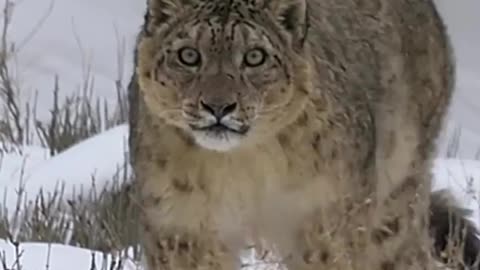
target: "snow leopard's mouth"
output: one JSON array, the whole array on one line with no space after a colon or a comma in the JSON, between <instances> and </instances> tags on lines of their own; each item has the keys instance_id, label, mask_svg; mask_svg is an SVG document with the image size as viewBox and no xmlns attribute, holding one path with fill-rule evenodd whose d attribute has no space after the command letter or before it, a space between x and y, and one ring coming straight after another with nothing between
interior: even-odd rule
<instances>
[{"instance_id":1,"label":"snow leopard's mouth","mask_svg":"<svg viewBox=\"0 0 480 270\"><path fill-rule=\"evenodd\" d=\"M221 152L225 152L230 150L240 145L249 130L249 126L241 126L237 128L218 122L211 125L202 126L190 125L192 130L192 134L195 140L198 145L204 148Z\"/></svg>"},{"instance_id":2,"label":"snow leopard's mouth","mask_svg":"<svg viewBox=\"0 0 480 270\"><path fill-rule=\"evenodd\" d=\"M213 133L218 134L229 132L235 133L239 135L245 135L249 130L249 126L243 126L236 128L230 127L220 122L211 125L205 126L196 126L191 124L190 126L193 130L198 131L204 131Z\"/></svg>"}]
</instances>

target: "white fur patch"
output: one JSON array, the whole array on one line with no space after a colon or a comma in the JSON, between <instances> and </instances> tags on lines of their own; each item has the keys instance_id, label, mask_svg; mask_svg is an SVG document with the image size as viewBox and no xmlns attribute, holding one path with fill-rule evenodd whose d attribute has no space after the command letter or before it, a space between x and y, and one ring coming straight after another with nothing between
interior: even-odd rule
<instances>
[{"instance_id":1,"label":"white fur patch","mask_svg":"<svg viewBox=\"0 0 480 270\"><path fill-rule=\"evenodd\" d=\"M216 132L204 131L194 131L193 136L197 144L202 147L207 149L216 151L221 152L226 152L236 147L241 143L242 137L241 135L226 131L220 133Z\"/></svg>"}]
</instances>

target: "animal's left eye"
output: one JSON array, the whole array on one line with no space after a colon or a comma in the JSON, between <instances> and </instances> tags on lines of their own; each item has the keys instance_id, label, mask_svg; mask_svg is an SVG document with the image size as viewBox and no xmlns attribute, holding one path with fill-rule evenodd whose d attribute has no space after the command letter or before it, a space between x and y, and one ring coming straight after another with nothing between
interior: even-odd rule
<instances>
[{"instance_id":1,"label":"animal's left eye","mask_svg":"<svg viewBox=\"0 0 480 270\"><path fill-rule=\"evenodd\" d=\"M246 66L251 67L257 67L265 63L266 57L267 59L267 54L264 49L260 48L255 48L246 52L244 56L244 62Z\"/></svg>"},{"instance_id":2,"label":"animal's left eye","mask_svg":"<svg viewBox=\"0 0 480 270\"><path fill-rule=\"evenodd\" d=\"M187 66L193 67L195 66L199 66L201 62L201 55L199 51L193 48L189 47L182 47L178 52L178 57L181 63Z\"/></svg>"}]
</instances>

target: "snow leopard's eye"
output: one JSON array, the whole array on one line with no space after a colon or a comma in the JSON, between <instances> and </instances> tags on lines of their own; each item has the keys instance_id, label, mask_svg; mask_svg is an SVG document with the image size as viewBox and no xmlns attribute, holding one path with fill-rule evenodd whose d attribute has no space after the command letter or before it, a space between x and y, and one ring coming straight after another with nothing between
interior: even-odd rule
<instances>
[{"instance_id":1,"label":"snow leopard's eye","mask_svg":"<svg viewBox=\"0 0 480 270\"><path fill-rule=\"evenodd\" d=\"M244 64L249 67L257 67L265 63L266 57L267 59L267 54L264 49L260 48L255 48L246 52L244 56Z\"/></svg>"},{"instance_id":2,"label":"snow leopard's eye","mask_svg":"<svg viewBox=\"0 0 480 270\"><path fill-rule=\"evenodd\" d=\"M200 65L201 61L201 55L199 51L193 48L189 47L184 47L178 50L178 58L181 63L187 66L191 67L195 67Z\"/></svg>"}]
</instances>

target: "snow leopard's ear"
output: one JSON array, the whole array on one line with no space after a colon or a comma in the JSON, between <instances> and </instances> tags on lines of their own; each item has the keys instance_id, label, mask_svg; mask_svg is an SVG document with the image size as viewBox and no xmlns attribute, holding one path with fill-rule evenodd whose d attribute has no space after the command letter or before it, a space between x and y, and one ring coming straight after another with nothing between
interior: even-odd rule
<instances>
[{"instance_id":1,"label":"snow leopard's ear","mask_svg":"<svg viewBox=\"0 0 480 270\"><path fill-rule=\"evenodd\" d=\"M308 13L307 0L263 0L263 8L268 10L272 14L279 24L286 31L291 35L293 45L298 48L302 48L304 44L307 34L309 26L309 18Z\"/></svg>"},{"instance_id":2,"label":"snow leopard's ear","mask_svg":"<svg viewBox=\"0 0 480 270\"><path fill-rule=\"evenodd\" d=\"M156 29L161 28L163 24L175 18L176 16L189 7L190 7L197 1L193 0L147 0L147 10L145 16L144 33L148 35L152 33Z\"/></svg>"}]
</instances>

